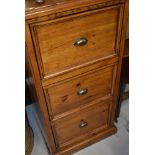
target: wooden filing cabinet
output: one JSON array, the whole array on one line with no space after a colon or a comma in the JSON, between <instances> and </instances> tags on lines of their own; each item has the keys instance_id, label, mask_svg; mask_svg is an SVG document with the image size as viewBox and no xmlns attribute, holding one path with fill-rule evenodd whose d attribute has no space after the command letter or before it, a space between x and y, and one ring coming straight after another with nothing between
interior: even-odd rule
<instances>
[{"instance_id":1,"label":"wooden filing cabinet","mask_svg":"<svg viewBox=\"0 0 155 155\"><path fill-rule=\"evenodd\" d=\"M128 0L47 0L43 3L38 3L32 0L26 0L26 55L26 63L30 81L35 98L36 106L38 113L38 117L41 123L41 129L48 147L50 154L63 155L70 154L111 135L116 133L117 129L114 125L120 75L121 66L127 20L128 8Z\"/></svg>"}]
</instances>

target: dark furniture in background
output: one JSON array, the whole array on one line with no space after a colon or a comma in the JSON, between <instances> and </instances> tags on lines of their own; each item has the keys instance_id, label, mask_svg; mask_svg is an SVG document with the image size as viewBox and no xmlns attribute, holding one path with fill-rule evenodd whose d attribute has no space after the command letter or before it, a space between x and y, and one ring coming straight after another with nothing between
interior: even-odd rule
<instances>
[{"instance_id":1,"label":"dark furniture in background","mask_svg":"<svg viewBox=\"0 0 155 155\"><path fill-rule=\"evenodd\" d=\"M33 148L34 142L34 138L33 131L30 126L29 123L27 116L27 115L26 113L25 122L25 155L31 155L31 153Z\"/></svg>"},{"instance_id":2,"label":"dark furniture in background","mask_svg":"<svg viewBox=\"0 0 155 155\"><path fill-rule=\"evenodd\" d=\"M25 111L25 155L31 155L31 153L33 148L34 142L34 138L33 131L29 123L29 120L28 119L26 109ZM31 104L32 104L32 98L30 93L29 90L27 83L25 81L25 106L27 106Z\"/></svg>"}]
</instances>

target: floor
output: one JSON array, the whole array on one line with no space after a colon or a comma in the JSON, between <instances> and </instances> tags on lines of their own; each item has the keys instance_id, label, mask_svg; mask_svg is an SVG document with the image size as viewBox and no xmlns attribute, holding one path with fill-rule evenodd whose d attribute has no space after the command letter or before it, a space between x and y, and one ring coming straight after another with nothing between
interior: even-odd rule
<instances>
[{"instance_id":1,"label":"floor","mask_svg":"<svg viewBox=\"0 0 155 155\"><path fill-rule=\"evenodd\" d=\"M126 101L123 101L121 109L120 116L116 125L118 129L118 132L114 135L103 140L91 146L79 151L79 152L72 154L75 155L129 155L129 100L124 100ZM41 134L40 130L36 122L35 115L35 110L33 104L30 105L26 107L26 108L28 115L28 117L29 121L34 133L34 146L31 155L48 155L47 149L45 144L44 143L43 138Z\"/></svg>"}]
</instances>

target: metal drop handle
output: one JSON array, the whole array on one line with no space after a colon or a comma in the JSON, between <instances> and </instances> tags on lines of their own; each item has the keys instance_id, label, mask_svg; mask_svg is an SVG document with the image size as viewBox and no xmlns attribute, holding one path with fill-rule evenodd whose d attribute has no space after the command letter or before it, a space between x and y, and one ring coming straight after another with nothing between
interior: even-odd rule
<instances>
[{"instance_id":1,"label":"metal drop handle","mask_svg":"<svg viewBox=\"0 0 155 155\"><path fill-rule=\"evenodd\" d=\"M87 88L84 88L80 89L77 93L79 96L81 96L87 94L88 90Z\"/></svg>"},{"instance_id":2,"label":"metal drop handle","mask_svg":"<svg viewBox=\"0 0 155 155\"><path fill-rule=\"evenodd\" d=\"M81 120L79 127L82 128L86 128L84 127L88 126L88 122L84 121L85 120Z\"/></svg>"},{"instance_id":3,"label":"metal drop handle","mask_svg":"<svg viewBox=\"0 0 155 155\"><path fill-rule=\"evenodd\" d=\"M74 43L74 46L82 46L86 45L88 41L87 38L84 37L82 38L77 39Z\"/></svg>"}]
</instances>

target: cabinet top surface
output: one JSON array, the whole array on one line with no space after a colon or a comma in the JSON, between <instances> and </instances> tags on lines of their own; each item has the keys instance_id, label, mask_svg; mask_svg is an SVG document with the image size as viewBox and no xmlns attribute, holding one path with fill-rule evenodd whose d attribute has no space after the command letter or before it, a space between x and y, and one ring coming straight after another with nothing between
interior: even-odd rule
<instances>
[{"instance_id":1,"label":"cabinet top surface","mask_svg":"<svg viewBox=\"0 0 155 155\"><path fill-rule=\"evenodd\" d=\"M98 4L96 3L113 2L121 2L126 0L45 0L45 2L40 4L36 2L34 1L36 0L25 0L25 11L26 19L34 18L37 17L45 15L49 12L57 12L72 9L89 5Z\"/></svg>"}]
</instances>

